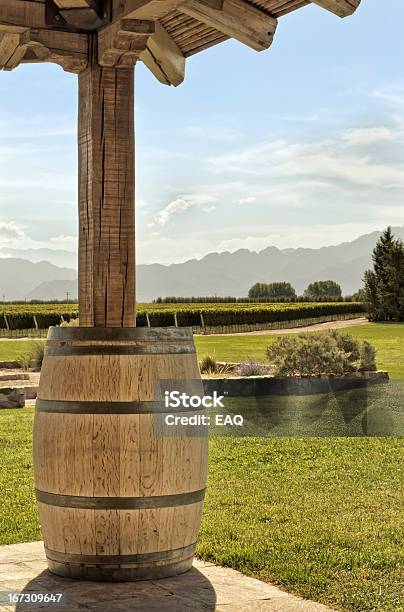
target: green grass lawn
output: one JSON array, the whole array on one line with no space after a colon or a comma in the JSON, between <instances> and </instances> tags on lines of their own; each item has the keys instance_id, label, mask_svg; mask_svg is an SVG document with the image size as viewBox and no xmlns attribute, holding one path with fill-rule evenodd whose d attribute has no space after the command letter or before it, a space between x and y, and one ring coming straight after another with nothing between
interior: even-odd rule
<instances>
[{"instance_id":1,"label":"green grass lawn","mask_svg":"<svg viewBox=\"0 0 404 612\"><path fill-rule=\"evenodd\" d=\"M404 380L404 324L387 324L379 323L350 328L346 330L356 338L370 341L377 348L377 359L379 368L388 370L391 378ZM269 333L264 335L237 335L215 336L197 336L195 339L199 357L209 354L214 354L219 361L241 361L251 357L261 362L266 362L266 348L277 336ZM0 360L15 359L25 351L33 341L0 341Z\"/></svg>"},{"instance_id":2,"label":"green grass lawn","mask_svg":"<svg viewBox=\"0 0 404 612\"><path fill-rule=\"evenodd\" d=\"M247 438L241 439L211 438L209 485L198 552L199 556L281 586L285 589L344 610L384 612L404 610L402 591L404 559L404 541L402 529L404 499L402 483L404 479L402 441L397 439L369 438L293 438ZM0 484L2 495L0 510L0 544L29 541L41 538L33 491L31 448L33 409L27 408L22 410L0 410Z\"/></svg>"},{"instance_id":3,"label":"green grass lawn","mask_svg":"<svg viewBox=\"0 0 404 612\"><path fill-rule=\"evenodd\" d=\"M0 361L17 360L21 356L29 351L29 348L36 342L29 340L0 340Z\"/></svg>"},{"instance_id":4,"label":"green grass lawn","mask_svg":"<svg viewBox=\"0 0 404 612\"><path fill-rule=\"evenodd\" d=\"M346 331L356 338L363 340L365 339L372 343L377 349L377 362L379 368L387 370L392 378L404 380L404 324L387 324L379 323L349 328ZM277 336L269 333L264 335L239 335L217 336L199 336L195 338L198 353L200 357L209 354L214 355L218 361L241 361L251 357L261 362L266 362L266 348Z\"/></svg>"},{"instance_id":5,"label":"green grass lawn","mask_svg":"<svg viewBox=\"0 0 404 612\"><path fill-rule=\"evenodd\" d=\"M216 439L211 440L209 487L198 553L202 558L237 569L263 580L277 583L287 590L341 609L353 611L404 611L403 581L404 577L404 539L402 530L404 499L402 483L404 478L402 442L396 439L356 439L348 438L318 439Z\"/></svg>"},{"instance_id":6,"label":"green grass lawn","mask_svg":"<svg viewBox=\"0 0 404 612\"><path fill-rule=\"evenodd\" d=\"M287 590L343 610L359 612L403 612L404 554L403 516L404 500L404 443L399 438L286 437L214 438L210 440L210 464L209 485L198 552L200 557L234 568L263 580L274 582ZM3 493L0 508L0 544L29 541L41 538L33 491L31 449L33 409L27 408L22 410L0 410L0 489ZM404 324L370 324L347 330L357 338L370 340L377 348L379 367L388 370L393 379L404 378ZM239 361L250 356L265 362L265 348L276 336L270 334L261 336L196 337L199 356L213 352L219 360ZM28 348L28 342L4 341L0 343L0 359L14 359ZM278 413L288 415L287 399L281 399ZM389 402L396 402L397 391L393 384L389 389ZM359 431L359 412L352 421L352 432Z\"/></svg>"}]
</instances>

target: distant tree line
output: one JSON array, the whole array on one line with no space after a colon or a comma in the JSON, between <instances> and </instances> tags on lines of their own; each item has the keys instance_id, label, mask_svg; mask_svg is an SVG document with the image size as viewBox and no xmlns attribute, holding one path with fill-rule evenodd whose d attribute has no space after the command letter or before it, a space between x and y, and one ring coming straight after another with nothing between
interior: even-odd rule
<instances>
[{"instance_id":1,"label":"distant tree line","mask_svg":"<svg viewBox=\"0 0 404 612\"><path fill-rule=\"evenodd\" d=\"M29 299L23 300L0 300L0 303L14 305L39 304L46 304L44 305L53 304L77 304L79 298L74 298L70 299L33 299L27 300Z\"/></svg>"},{"instance_id":2,"label":"distant tree line","mask_svg":"<svg viewBox=\"0 0 404 612\"><path fill-rule=\"evenodd\" d=\"M311 302L315 303L330 302L362 302L359 292L353 296L335 297L326 296L314 297L301 296L287 297L282 296L278 297L270 297L252 298L246 297L238 298L233 296L227 297L207 296L177 297L173 296L167 297L160 297L153 301L154 304L197 304L210 303L214 304L229 303L245 304L254 303L304 303Z\"/></svg>"}]
</instances>

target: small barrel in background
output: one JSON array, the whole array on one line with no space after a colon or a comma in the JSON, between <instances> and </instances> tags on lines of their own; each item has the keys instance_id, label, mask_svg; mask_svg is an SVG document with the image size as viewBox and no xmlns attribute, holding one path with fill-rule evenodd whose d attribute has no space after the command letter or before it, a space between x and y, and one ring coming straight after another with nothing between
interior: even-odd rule
<instances>
[{"instance_id":1,"label":"small barrel in background","mask_svg":"<svg viewBox=\"0 0 404 612\"><path fill-rule=\"evenodd\" d=\"M191 328L50 328L42 369L37 402L34 431L34 461L36 494L49 569L56 574L77 579L119 581L159 578L183 573L191 568L199 530L207 473L207 435L189 436L185 427L182 435L163 437L156 435L154 424L155 417L174 410L165 408L158 384L160 380L189 382L203 394Z\"/></svg>"}]
</instances>

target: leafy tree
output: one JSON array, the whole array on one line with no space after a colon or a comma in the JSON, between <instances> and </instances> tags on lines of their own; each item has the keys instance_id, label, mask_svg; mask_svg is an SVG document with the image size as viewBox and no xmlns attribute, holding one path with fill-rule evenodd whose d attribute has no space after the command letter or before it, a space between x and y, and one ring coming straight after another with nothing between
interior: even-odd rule
<instances>
[{"instance_id":1,"label":"leafy tree","mask_svg":"<svg viewBox=\"0 0 404 612\"><path fill-rule=\"evenodd\" d=\"M255 283L250 289L248 293L248 297L251 298L256 298L267 297L267 289L268 285L264 283Z\"/></svg>"},{"instance_id":2,"label":"leafy tree","mask_svg":"<svg viewBox=\"0 0 404 612\"><path fill-rule=\"evenodd\" d=\"M274 282L268 284L268 297L296 297L296 292L290 283L286 282Z\"/></svg>"},{"instance_id":3,"label":"leafy tree","mask_svg":"<svg viewBox=\"0 0 404 612\"><path fill-rule=\"evenodd\" d=\"M364 283L365 301L368 313L369 319L373 321L390 321L395 320L404 321L404 245L402 241L393 237L390 226L388 227L377 242L372 254L373 270L366 271L364 277Z\"/></svg>"},{"instance_id":4,"label":"leafy tree","mask_svg":"<svg viewBox=\"0 0 404 612\"><path fill-rule=\"evenodd\" d=\"M288 297L296 297L296 292L290 283L286 282L274 282L269 284L263 283L257 283L250 288L248 295L249 298L265 298Z\"/></svg>"},{"instance_id":5,"label":"leafy tree","mask_svg":"<svg viewBox=\"0 0 404 612\"><path fill-rule=\"evenodd\" d=\"M362 288L361 288L351 296L352 301L357 302L364 302L366 297L365 290Z\"/></svg>"},{"instance_id":6,"label":"leafy tree","mask_svg":"<svg viewBox=\"0 0 404 612\"><path fill-rule=\"evenodd\" d=\"M342 290L340 285L336 282L332 280L326 280L324 281L317 281L310 284L308 286L304 293L305 297L342 297Z\"/></svg>"}]
</instances>

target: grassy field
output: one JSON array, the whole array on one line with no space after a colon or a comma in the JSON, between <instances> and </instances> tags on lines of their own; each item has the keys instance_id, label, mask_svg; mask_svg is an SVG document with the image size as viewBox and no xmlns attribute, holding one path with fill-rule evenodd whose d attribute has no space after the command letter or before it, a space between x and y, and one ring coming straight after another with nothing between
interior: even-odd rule
<instances>
[{"instance_id":1,"label":"grassy field","mask_svg":"<svg viewBox=\"0 0 404 612\"><path fill-rule=\"evenodd\" d=\"M378 323L349 328L347 331L356 338L369 341L377 348L377 359L379 368L387 370L393 379L404 379L404 324L388 324ZM241 361L251 357L261 362L266 362L266 347L277 337L269 333L261 335L197 336L195 339L199 357L209 354L214 354L219 361ZM31 341L8 340L0 341L0 360L15 359L25 351Z\"/></svg>"},{"instance_id":2,"label":"grassy field","mask_svg":"<svg viewBox=\"0 0 404 612\"><path fill-rule=\"evenodd\" d=\"M0 340L0 361L9 361L16 360L20 357L28 352L30 347L35 343L35 340Z\"/></svg>"},{"instance_id":3,"label":"grassy field","mask_svg":"<svg viewBox=\"0 0 404 612\"><path fill-rule=\"evenodd\" d=\"M402 457L403 443L393 439L278 439L266 440L255 438L251 439L211 439L209 487L198 553L204 559L235 568L260 579L277 583L287 590L341 609L353 611L398 612L404 610L403 584L404 576L404 541L402 529L404 496L402 485L404 474Z\"/></svg>"},{"instance_id":4,"label":"grassy field","mask_svg":"<svg viewBox=\"0 0 404 612\"><path fill-rule=\"evenodd\" d=\"M402 484L404 480L403 440L395 438L320 438L306 437L312 430L305 431L300 420L295 434L300 437L211 438L209 487L198 551L199 556L281 586L287 590L343 610L359 612L404 612L403 584L404 580L404 538L402 529L404 500ZM28 541L40 538L38 519L33 493L31 447L32 409L28 408L21 411L0 410L0 485L3 497L0 506L0 544ZM377 347L379 367L388 370L392 378L404 380L404 324L370 324L348 330L356 338L369 340ZM239 361L250 356L265 362L265 348L276 336L265 335L206 337L196 337L199 356L213 352L219 360ZM14 359L28 348L30 341L0 341L0 359ZM360 430L362 415L358 413L347 420L353 435L364 435ZM288 398L281 398L279 411L283 416L290 417ZM396 383L388 386L388 401L395 403L398 397ZM285 436L288 432L276 421L272 434ZM359 402L350 396L348 403L356 409ZM300 413L304 413L306 400L301 399ZM326 421L334 427L336 422L333 416ZM240 411L240 406L234 405L229 412ZM257 403L256 414L263 414Z\"/></svg>"},{"instance_id":5,"label":"grassy field","mask_svg":"<svg viewBox=\"0 0 404 612\"><path fill-rule=\"evenodd\" d=\"M404 610L402 587L404 560L404 543L401 528L404 499L402 484L404 478L402 457L403 443L396 439L345 439L341 438L323 439L258 438L238 439L212 438L211 442L209 486L198 553L200 557L238 569L247 574L279 584L285 589L344 610L356 611L399 612ZM6 410L0 412L0 483L2 494L0 509L0 544L35 540L40 538L38 518L33 495L31 447L32 408L20 411Z\"/></svg>"},{"instance_id":6,"label":"grassy field","mask_svg":"<svg viewBox=\"0 0 404 612\"><path fill-rule=\"evenodd\" d=\"M387 370L392 378L404 380L404 324L380 324L369 324L358 327L349 328L347 332L356 338L363 340L365 339L372 343L377 349L377 361L379 368ZM260 362L266 362L266 347L277 337L269 333L262 335L199 336L195 339L199 357L208 354L214 354L218 361L241 361L251 357Z\"/></svg>"}]
</instances>

